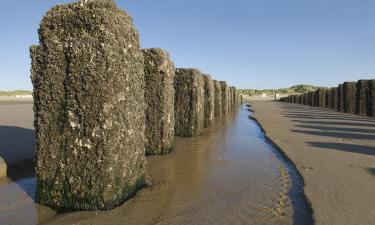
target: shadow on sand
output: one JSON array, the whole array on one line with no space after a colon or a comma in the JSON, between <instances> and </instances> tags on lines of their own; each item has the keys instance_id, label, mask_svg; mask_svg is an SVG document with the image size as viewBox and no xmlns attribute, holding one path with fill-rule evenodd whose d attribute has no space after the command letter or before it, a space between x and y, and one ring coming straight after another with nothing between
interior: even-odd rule
<instances>
[{"instance_id":1,"label":"shadow on sand","mask_svg":"<svg viewBox=\"0 0 375 225\"><path fill-rule=\"evenodd\" d=\"M284 109L284 115L299 124L295 127L298 129L292 129L292 132L325 137L337 138L339 142L307 142L308 145L324 149L335 150L370 155L375 155L375 143L369 143L375 141L375 117L369 117L343 113L328 109L311 107L307 106L292 104L278 103L280 107ZM365 141L366 144L340 143L342 141Z\"/></svg>"},{"instance_id":2,"label":"shadow on sand","mask_svg":"<svg viewBox=\"0 0 375 225\"><path fill-rule=\"evenodd\" d=\"M375 176L375 168L368 168L367 171L371 174Z\"/></svg>"},{"instance_id":3,"label":"shadow on sand","mask_svg":"<svg viewBox=\"0 0 375 225\"><path fill-rule=\"evenodd\" d=\"M22 178L31 177L35 175L33 160L34 155L35 143L35 131L31 129L24 128L12 126L0 126L0 155L3 159L7 165L7 177L16 183L30 195L30 197L34 198L34 195L29 193L31 190L23 185Z\"/></svg>"},{"instance_id":4,"label":"shadow on sand","mask_svg":"<svg viewBox=\"0 0 375 225\"><path fill-rule=\"evenodd\" d=\"M318 142L307 142L310 146L328 149L333 149L348 152L357 153L375 156L375 147L371 147L362 145L352 144L338 143Z\"/></svg>"}]
</instances>

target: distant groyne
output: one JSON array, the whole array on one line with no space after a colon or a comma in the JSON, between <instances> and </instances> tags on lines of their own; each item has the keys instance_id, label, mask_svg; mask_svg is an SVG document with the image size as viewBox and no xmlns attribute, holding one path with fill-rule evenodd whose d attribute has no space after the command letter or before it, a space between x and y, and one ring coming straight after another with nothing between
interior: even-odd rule
<instances>
[{"instance_id":1,"label":"distant groyne","mask_svg":"<svg viewBox=\"0 0 375 225\"><path fill-rule=\"evenodd\" d=\"M289 103L306 105L314 107L327 108L335 110L341 112L360 115L365 116L375 116L375 80L373 79L371 80L359 80L356 82L345 82L337 87L331 88L319 88L318 90L298 95L291 95L280 99L281 102L285 102Z\"/></svg>"}]
</instances>

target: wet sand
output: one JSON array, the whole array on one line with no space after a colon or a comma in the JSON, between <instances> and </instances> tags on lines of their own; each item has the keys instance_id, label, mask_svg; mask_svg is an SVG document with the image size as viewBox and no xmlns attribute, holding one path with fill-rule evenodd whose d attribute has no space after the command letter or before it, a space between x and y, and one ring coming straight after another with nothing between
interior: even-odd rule
<instances>
[{"instance_id":1,"label":"wet sand","mask_svg":"<svg viewBox=\"0 0 375 225\"><path fill-rule=\"evenodd\" d=\"M58 213L46 207L34 203L35 178L0 179L0 218L1 224L172 224L301 224L309 224L309 215L301 198L301 185L293 169L267 141L257 124L248 118L249 113L245 107L236 113L219 122L214 128L207 130L203 136L192 138L176 138L175 149L170 155L148 157L148 185L137 193L132 199L121 206L109 211ZM27 146L32 152L33 146ZM32 113L28 119L32 121Z\"/></svg>"},{"instance_id":2,"label":"wet sand","mask_svg":"<svg viewBox=\"0 0 375 225\"><path fill-rule=\"evenodd\" d=\"M267 135L274 143L278 145L293 162L305 180L305 193L312 206L316 224L328 225L352 225L356 224L365 225L373 225L375 220L375 122L375 118L365 117L340 113L325 109L313 108L306 106L268 101L251 101L252 106L255 111L255 116L265 130Z\"/></svg>"}]
</instances>

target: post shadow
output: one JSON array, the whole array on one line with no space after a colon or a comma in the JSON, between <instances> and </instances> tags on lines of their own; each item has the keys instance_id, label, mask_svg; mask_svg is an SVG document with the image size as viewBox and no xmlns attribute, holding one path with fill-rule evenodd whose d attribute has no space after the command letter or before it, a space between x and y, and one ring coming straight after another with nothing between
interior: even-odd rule
<instances>
[{"instance_id":1,"label":"post shadow","mask_svg":"<svg viewBox=\"0 0 375 225\"><path fill-rule=\"evenodd\" d=\"M350 126L367 127L375 127L375 123L366 123L348 122L330 121L318 121L319 125L329 125L346 126ZM292 121L304 124L317 124L317 121L304 120L298 119L297 119L292 120Z\"/></svg>"},{"instance_id":2,"label":"post shadow","mask_svg":"<svg viewBox=\"0 0 375 225\"><path fill-rule=\"evenodd\" d=\"M318 125L297 125L297 127L302 128L308 129L312 129L324 131L332 131L345 132L349 132L365 134L373 134L375 133L375 129L371 129L352 127L333 127L321 126L320 124Z\"/></svg>"},{"instance_id":3,"label":"post shadow","mask_svg":"<svg viewBox=\"0 0 375 225\"><path fill-rule=\"evenodd\" d=\"M374 156L375 156L375 147L368 146L355 144L340 143L326 142L305 142L309 145L315 147L329 150L330 149L331 149L348 152L363 154ZM373 168L368 172L373 172L374 176L375 174L375 168Z\"/></svg>"},{"instance_id":4,"label":"post shadow","mask_svg":"<svg viewBox=\"0 0 375 225\"><path fill-rule=\"evenodd\" d=\"M334 132L322 130L321 131L305 130L291 130L292 132L305 134L319 136L330 137L348 139L369 140L375 140L375 135L371 134L352 133Z\"/></svg>"},{"instance_id":5,"label":"post shadow","mask_svg":"<svg viewBox=\"0 0 375 225\"><path fill-rule=\"evenodd\" d=\"M6 163L7 167L7 177L13 181L29 195L33 200L35 196L34 193L30 193L30 185L36 185L34 184L30 184L21 180L22 178L31 177L35 176L34 163L35 139L35 130L29 129L13 126L6 126L2 125L0 128L0 155Z\"/></svg>"},{"instance_id":6,"label":"post shadow","mask_svg":"<svg viewBox=\"0 0 375 225\"><path fill-rule=\"evenodd\" d=\"M371 174L375 176L375 168L367 168L367 171Z\"/></svg>"}]
</instances>

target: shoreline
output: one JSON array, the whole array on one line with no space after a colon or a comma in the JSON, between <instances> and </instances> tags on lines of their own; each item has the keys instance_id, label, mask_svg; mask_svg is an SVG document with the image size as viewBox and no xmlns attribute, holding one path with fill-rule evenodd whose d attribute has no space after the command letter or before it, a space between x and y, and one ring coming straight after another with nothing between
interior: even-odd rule
<instances>
[{"instance_id":1,"label":"shoreline","mask_svg":"<svg viewBox=\"0 0 375 225\"><path fill-rule=\"evenodd\" d=\"M305 194L305 182L304 178L301 174L296 165L288 156L283 149L278 146L268 135L266 131L263 127L262 125L256 117L254 117L255 111L253 110L249 111L253 113L249 116L249 119L253 120L259 127L264 135L265 140L279 153L282 158L287 163L293 168L289 168L293 170L294 170L294 177L291 173L289 176L293 179L298 179L291 182L295 185L294 183L298 182L299 179L301 182L301 187L296 189L302 189L301 197L304 202L304 207L306 207L307 212L308 210L309 215L302 215L306 217L310 217L312 218L308 218L308 224L315 224L314 215L314 211L312 207L311 203ZM293 220L294 224L296 222L295 217ZM289 198L291 198L291 193L289 193ZM305 222L304 225L308 225ZM306 222L306 220L303 221Z\"/></svg>"},{"instance_id":2,"label":"shoreline","mask_svg":"<svg viewBox=\"0 0 375 225\"><path fill-rule=\"evenodd\" d=\"M300 121L296 119L297 115L311 124L330 123L341 123L336 120L343 120L348 124L360 121L359 124L367 122L363 125L375 124L374 118L363 117L344 114L329 110L319 109L270 101L259 101L252 99L250 103L255 112L253 116L265 133L268 140L288 158L295 167L304 182L304 193L311 207L315 224L353 224L370 225L375 219L374 211L375 206L370 199L375 199L375 192L372 188L375 184L371 170L375 165L371 160L375 152L375 142L370 135L356 133L352 139L347 138L351 133L328 132L323 129L336 129L332 127L322 128L322 132L305 131L295 130L295 128L316 128L312 126L300 125ZM334 138L350 143L354 150L357 144L358 151L342 149L340 144L334 145ZM342 130L347 131L355 128L343 126ZM364 151L358 146L367 146L369 151ZM366 167L359 171L350 168ZM334 151L322 151L318 148L330 149ZM310 143L327 143L320 146ZM365 130L356 128L358 132ZM318 114L312 117L312 113ZM326 116L320 116L321 112Z\"/></svg>"}]
</instances>

